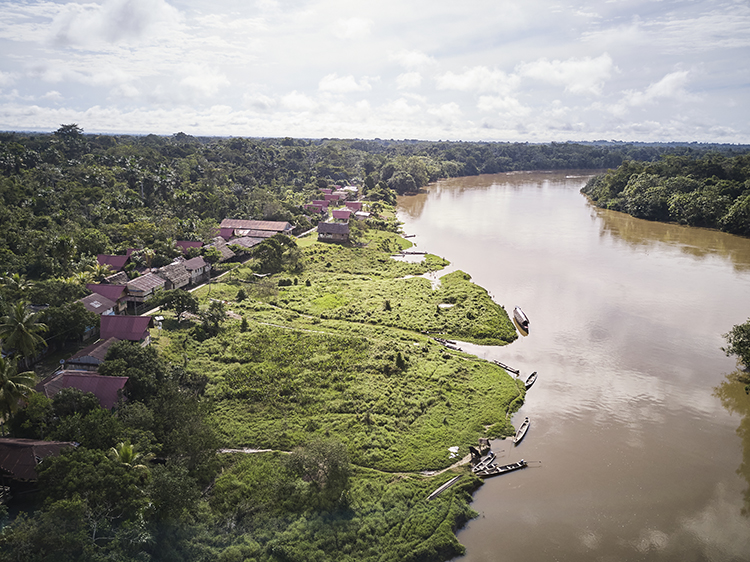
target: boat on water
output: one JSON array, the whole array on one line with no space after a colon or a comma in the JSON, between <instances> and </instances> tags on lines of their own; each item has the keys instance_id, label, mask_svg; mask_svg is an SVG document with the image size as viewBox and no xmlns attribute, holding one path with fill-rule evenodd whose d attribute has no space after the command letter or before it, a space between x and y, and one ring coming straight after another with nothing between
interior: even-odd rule
<instances>
[{"instance_id":1,"label":"boat on water","mask_svg":"<svg viewBox=\"0 0 750 562\"><path fill-rule=\"evenodd\" d=\"M520 461L500 466L494 465L476 473L477 476L484 478L503 474L528 467L527 462L522 459Z\"/></svg>"},{"instance_id":2,"label":"boat on water","mask_svg":"<svg viewBox=\"0 0 750 562\"><path fill-rule=\"evenodd\" d=\"M516 306L514 309L514 318L518 325L526 331L528 331L529 327L529 319L520 307Z\"/></svg>"},{"instance_id":3,"label":"boat on water","mask_svg":"<svg viewBox=\"0 0 750 562\"><path fill-rule=\"evenodd\" d=\"M534 371L527 379L525 382L525 387L527 390L533 385L536 380L538 375L536 371Z\"/></svg>"},{"instance_id":4,"label":"boat on water","mask_svg":"<svg viewBox=\"0 0 750 562\"><path fill-rule=\"evenodd\" d=\"M530 425L529 417L526 417L522 424L518 429L513 439L514 445L518 445L525 435Z\"/></svg>"},{"instance_id":5,"label":"boat on water","mask_svg":"<svg viewBox=\"0 0 750 562\"><path fill-rule=\"evenodd\" d=\"M473 473L477 473L490 467L494 463L496 456L494 452L490 451L487 455L478 462L472 469Z\"/></svg>"},{"instance_id":6,"label":"boat on water","mask_svg":"<svg viewBox=\"0 0 750 562\"><path fill-rule=\"evenodd\" d=\"M511 372L517 375L520 375L520 371L509 366L499 361L495 360L492 362L509 372Z\"/></svg>"}]
</instances>

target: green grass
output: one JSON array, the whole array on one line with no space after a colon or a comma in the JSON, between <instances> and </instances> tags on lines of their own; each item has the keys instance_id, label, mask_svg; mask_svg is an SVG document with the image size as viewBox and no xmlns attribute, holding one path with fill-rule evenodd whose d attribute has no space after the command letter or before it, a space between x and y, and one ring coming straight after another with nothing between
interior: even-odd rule
<instances>
[{"instance_id":1,"label":"green grass","mask_svg":"<svg viewBox=\"0 0 750 562\"><path fill-rule=\"evenodd\" d=\"M227 469L216 482L213 490L212 508L227 515L227 524L240 533L247 533L244 540L229 548L240 555L237 559L271 560L370 561L426 561L448 559L463 553L464 549L457 540L453 532L475 514L469 507L470 495L481 482L465 470L460 480L435 500L429 502L425 499L433 490L457 474L452 471L430 479L415 475L390 475L364 469L355 469L339 508L335 510L314 510L305 507L315 501L314 494L304 482L293 479L286 471L282 456L273 453L256 455L235 455L235 464Z\"/></svg>"},{"instance_id":2,"label":"green grass","mask_svg":"<svg viewBox=\"0 0 750 562\"><path fill-rule=\"evenodd\" d=\"M218 335L206 339L190 320L179 325L168 312L158 345L169 361L185 365L190 373L208 376L206 400L211 406L211 419L228 447L268 448L276 453L232 457L209 495L212 511L225 519L229 535L212 549L219 558L261 560L446 560L464 552L453 531L474 515L469 508L470 494L480 482L463 468L461 482L430 503L425 496L456 474L452 470L435 477L423 477L420 472L447 468L456 460L449 457L449 447L458 446L460 458L481 438L513 435L510 415L523 403L524 387L495 364L441 346L423 331L480 343L504 344L517 337L506 312L461 271L444 276L436 291L427 279L415 276L440 269L448 263L434 255L417 264L393 260L390 255L411 243L391 233L369 231L366 247L304 243L304 271L257 278L246 264L221 281L196 292L203 307L212 299L225 300L231 315ZM283 452L319 439L343 442L354 469L344 493L329 507L310 483L288 472ZM249 297L240 303L234 300L242 287ZM248 322L247 331L240 331L240 316ZM290 286L278 286L281 279L293 281Z\"/></svg>"}]
</instances>

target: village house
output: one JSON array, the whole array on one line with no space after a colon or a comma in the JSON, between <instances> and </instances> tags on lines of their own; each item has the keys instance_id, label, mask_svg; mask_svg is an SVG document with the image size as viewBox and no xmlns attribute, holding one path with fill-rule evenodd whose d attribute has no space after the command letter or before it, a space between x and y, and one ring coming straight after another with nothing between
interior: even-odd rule
<instances>
[{"instance_id":1,"label":"village house","mask_svg":"<svg viewBox=\"0 0 750 562\"><path fill-rule=\"evenodd\" d=\"M121 396L121 392L129 378L125 376L104 376L88 371L82 371L62 370L55 373L36 385L35 389L51 400L62 390L66 388L75 388L83 392L92 393L97 397L102 408L110 410L116 405Z\"/></svg>"},{"instance_id":2,"label":"village house","mask_svg":"<svg viewBox=\"0 0 750 562\"><path fill-rule=\"evenodd\" d=\"M345 206L349 209L354 212L359 211L361 211L363 205L361 201L345 201Z\"/></svg>"},{"instance_id":3,"label":"village house","mask_svg":"<svg viewBox=\"0 0 750 562\"><path fill-rule=\"evenodd\" d=\"M211 266L208 262L207 263L201 255L181 263L190 275L190 281L193 286L206 281L210 278Z\"/></svg>"},{"instance_id":4,"label":"village house","mask_svg":"<svg viewBox=\"0 0 750 562\"><path fill-rule=\"evenodd\" d=\"M97 261L99 265L105 265L110 267L114 273L122 270L130 258L131 255L134 250L132 249L128 249L125 255L119 255L97 254Z\"/></svg>"},{"instance_id":5,"label":"village house","mask_svg":"<svg viewBox=\"0 0 750 562\"><path fill-rule=\"evenodd\" d=\"M261 243L266 239L264 238L256 238L247 236L243 236L245 237L233 238L230 242L230 244L240 246L243 248L248 250Z\"/></svg>"},{"instance_id":6,"label":"village house","mask_svg":"<svg viewBox=\"0 0 750 562\"><path fill-rule=\"evenodd\" d=\"M186 269L183 263L176 262L165 266L157 270L156 274L164 279L165 281L164 289L168 290L179 289L187 286L191 280L190 272Z\"/></svg>"},{"instance_id":7,"label":"village house","mask_svg":"<svg viewBox=\"0 0 750 562\"><path fill-rule=\"evenodd\" d=\"M130 305L136 307L144 303L155 295L157 291L161 290L165 285L165 280L161 277L153 273L147 273L147 274L137 277L128 282L127 287L128 293L127 300Z\"/></svg>"},{"instance_id":8,"label":"village house","mask_svg":"<svg viewBox=\"0 0 750 562\"><path fill-rule=\"evenodd\" d=\"M221 256L219 263L227 261L235 257L235 253L228 247L226 240L223 236L218 236L213 239L211 244L208 246L216 248L220 252Z\"/></svg>"},{"instance_id":9,"label":"village house","mask_svg":"<svg viewBox=\"0 0 750 562\"><path fill-rule=\"evenodd\" d=\"M123 284L87 284L86 288L94 293L102 296L116 303L114 310L116 315L125 311L127 306L127 285Z\"/></svg>"},{"instance_id":10,"label":"village house","mask_svg":"<svg viewBox=\"0 0 750 562\"><path fill-rule=\"evenodd\" d=\"M64 362L64 366L66 370L86 371L97 371L103 361L110 346L119 340L113 336L105 340L101 339L93 344L79 351Z\"/></svg>"},{"instance_id":11,"label":"village house","mask_svg":"<svg viewBox=\"0 0 750 562\"><path fill-rule=\"evenodd\" d=\"M200 249L204 244L200 241L176 241L175 244L176 248L180 250L185 255L190 248L196 248Z\"/></svg>"},{"instance_id":12,"label":"village house","mask_svg":"<svg viewBox=\"0 0 750 562\"><path fill-rule=\"evenodd\" d=\"M100 315L110 315L115 314L115 310L118 305L116 302L102 295L95 293L92 294L77 300L81 302L88 311Z\"/></svg>"},{"instance_id":13,"label":"village house","mask_svg":"<svg viewBox=\"0 0 750 562\"><path fill-rule=\"evenodd\" d=\"M59 455L61 450L75 445L70 442L48 441L20 438L0 438L0 473L4 485L10 481L19 482L33 482L38 479L37 466L47 457Z\"/></svg>"},{"instance_id":14,"label":"village house","mask_svg":"<svg viewBox=\"0 0 750 562\"><path fill-rule=\"evenodd\" d=\"M334 219L347 221L350 217L352 211L348 209L334 209L332 212L332 216Z\"/></svg>"},{"instance_id":15,"label":"village house","mask_svg":"<svg viewBox=\"0 0 750 562\"><path fill-rule=\"evenodd\" d=\"M320 214L324 213L323 212L324 207L313 203L303 205L304 209L312 213Z\"/></svg>"},{"instance_id":16,"label":"village house","mask_svg":"<svg viewBox=\"0 0 750 562\"><path fill-rule=\"evenodd\" d=\"M101 318L100 331L101 339L106 340L112 338L136 342L140 342L144 346L150 343L150 337L149 330L153 325L153 318L150 316L104 316Z\"/></svg>"},{"instance_id":17,"label":"village house","mask_svg":"<svg viewBox=\"0 0 750 562\"><path fill-rule=\"evenodd\" d=\"M271 232L270 236L280 233L280 234L291 235L294 227L291 223L284 221L264 221L236 219L225 219L220 223L220 228L233 228L235 236L242 236L247 234L240 234L236 231L262 231Z\"/></svg>"},{"instance_id":18,"label":"village house","mask_svg":"<svg viewBox=\"0 0 750 562\"><path fill-rule=\"evenodd\" d=\"M130 279L125 271L121 271L111 275L105 277L102 282L106 284L112 284L114 285L118 284L122 285L126 285Z\"/></svg>"},{"instance_id":19,"label":"village house","mask_svg":"<svg viewBox=\"0 0 750 562\"><path fill-rule=\"evenodd\" d=\"M318 241L345 242L349 240L349 223L334 223L322 222L317 225L318 233Z\"/></svg>"}]
</instances>

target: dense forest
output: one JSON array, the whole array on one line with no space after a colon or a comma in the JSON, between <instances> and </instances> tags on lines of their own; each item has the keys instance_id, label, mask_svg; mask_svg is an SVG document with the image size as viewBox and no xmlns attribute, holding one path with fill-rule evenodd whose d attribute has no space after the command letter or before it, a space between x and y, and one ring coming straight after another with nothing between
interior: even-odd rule
<instances>
[{"instance_id":1,"label":"dense forest","mask_svg":"<svg viewBox=\"0 0 750 562\"><path fill-rule=\"evenodd\" d=\"M581 191L599 206L627 213L639 218L719 229L737 235L750 236L750 154L730 156L717 153L708 153L696 158L685 155L666 155L656 162L627 161L617 168L592 179Z\"/></svg>"},{"instance_id":2,"label":"dense forest","mask_svg":"<svg viewBox=\"0 0 750 562\"><path fill-rule=\"evenodd\" d=\"M170 137L87 135L75 124L61 126L54 134L0 133L0 262L5 273L18 273L32 279L67 277L87 269L96 253L123 252L127 247L153 250L156 265L167 263L173 258L170 240L206 239L219 220L228 216L292 221L301 231L311 225L299 206L312 198L320 183L350 183L361 187L366 198L393 202L393 194L413 191L440 178L521 170L614 168L626 161L656 161L665 154L678 155L687 162L708 151L719 150L730 155L742 147L703 145L580 144L570 143L534 144L355 140L301 140L295 139L195 138L180 132Z\"/></svg>"},{"instance_id":3,"label":"dense forest","mask_svg":"<svg viewBox=\"0 0 750 562\"><path fill-rule=\"evenodd\" d=\"M594 181L586 190L601 203L606 192L627 211L626 194L650 195L658 184L680 184L684 210L693 199L716 211L720 226L748 224L748 157L739 146L604 143L523 144L321 139L269 139L88 135L72 123L50 134L0 133L0 336L4 351L0 364L0 419L4 436L77 443L39 464L35 495L0 510L0 561L209 560L236 561L371 560L448 560L464 551L453 532L472 516L470 493L482 483L463 468L440 473L454 462L448 447L458 447L461 457L481 438L512 435L510 417L524 401L525 386L496 365L441 345L423 332L498 346L516 339L516 330L503 309L460 270L444 277L438 290L420 275L448 264L435 255L416 265L390 259L411 244L399 236L391 207L396 195L414 191L439 178L520 170L617 168ZM162 304L163 325L147 348L124 340L109 347L100 375L128 377L123 401L107 411L94 395L68 387L50 399L30 389L63 358L83 346L82 335L98 318L75 302L87 293L86 284L109 273L97 264L96 254L133 251L129 276L137 276L134 267L167 265L181 253L174 241L210 241L223 217L291 221L298 235L316 224L302 206L333 185L353 185L381 216L352 226L352 244L322 244L310 237L277 239L248 255L249 260L216 267L227 275L196 291L163 291L151 304ZM456 474L460 483L429 503L425 497ZM33 365L42 349L59 351Z\"/></svg>"}]
</instances>

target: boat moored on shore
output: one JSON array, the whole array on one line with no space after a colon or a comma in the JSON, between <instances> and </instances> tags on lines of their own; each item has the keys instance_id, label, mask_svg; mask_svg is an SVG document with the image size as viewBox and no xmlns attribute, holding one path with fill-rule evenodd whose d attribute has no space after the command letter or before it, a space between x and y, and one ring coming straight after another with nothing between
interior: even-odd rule
<instances>
[{"instance_id":1,"label":"boat moored on shore","mask_svg":"<svg viewBox=\"0 0 750 562\"><path fill-rule=\"evenodd\" d=\"M514 309L514 318L518 325L524 330L528 333L529 327L529 319L520 307L516 306Z\"/></svg>"}]
</instances>

